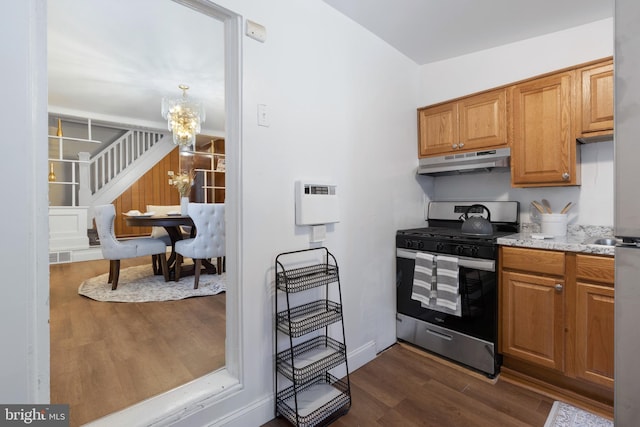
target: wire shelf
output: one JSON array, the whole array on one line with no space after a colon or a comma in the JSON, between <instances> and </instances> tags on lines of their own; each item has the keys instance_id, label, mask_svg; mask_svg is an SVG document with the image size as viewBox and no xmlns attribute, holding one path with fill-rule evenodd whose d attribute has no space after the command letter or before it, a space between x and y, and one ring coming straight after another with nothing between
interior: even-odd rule
<instances>
[{"instance_id":1,"label":"wire shelf","mask_svg":"<svg viewBox=\"0 0 640 427\"><path fill-rule=\"evenodd\" d=\"M291 293L302 291L334 282L338 280L338 270L337 266L328 264L319 264L315 265L278 272L278 289Z\"/></svg>"},{"instance_id":2,"label":"wire shelf","mask_svg":"<svg viewBox=\"0 0 640 427\"><path fill-rule=\"evenodd\" d=\"M346 382L338 379L330 374L326 373L299 387L291 386L278 393L277 398L277 411L293 424L299 427L312 427L327 423L348 411L351 405L349 386Z\"/></svg>"},{"instance_id":3,"label":"wire shelf","mask_svg":"<svg viewBox=\"0 0 640 427\"><path fill-rule=\"evenodd\" d=\"M277 356L277 361L278 371L291 381L295 381L302 383L310 379L310 378L339 365L345 361L346 357L346 346L342 343L330 337L324 336L319 336L281 352Z\"/></svg>"},{"instance_id":4,"label":"wire shelf","mask_svg":"<svg viewBox=\"0 0 640 427\"><path fill-rule=\"evenodd\" d=\"M278 330L293 337L299 337L305 334L321 328L338 321L342 320L342 308L340 304L330 300L320 300L309 303L277 313Z\"/></svg>"}]
</instances>

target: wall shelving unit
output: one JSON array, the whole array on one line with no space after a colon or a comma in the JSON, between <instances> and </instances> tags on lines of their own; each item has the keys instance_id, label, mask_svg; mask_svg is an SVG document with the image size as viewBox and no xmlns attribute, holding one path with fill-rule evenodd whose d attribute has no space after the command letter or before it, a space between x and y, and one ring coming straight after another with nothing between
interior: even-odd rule
<instances>
[{"instance_id":1,"label":"wall shelving unit","mask_svg":"<svg viewBox=\"0 0 640 427\"><path fill-rule=\"evenodd\" d=\"M195 201L203 203L224 203L225 199L226 185L225 181L226 171L225 140L221 138L216 139L212 139L207 151L181 151L181 155L187 154L192 157L190 168L192 168L196 174L194 188L197 188L195 194L193 194Z\"/></svg>"},{"instance_id":2,"label":"wall shelving unit","mask_svg":"<svg viewBox=\"0 0 640 427\"><path fill-rule=\"evenodd\" d=\"M69 206L77 206L77 194L79 183L78 178L78 165L89 162L81 160L64 158L64 146L65 142L81 143L91 143L100 144L103 142L92 139L92 123L91 119L75 119L70 121L74 123L86 122L86 138L75 137L60 135L48 135L49 151L49 159L50 171L55 173L56 179L48 181L50 185L59 186L70 188L67 194L70 194ZM60 117L60 124L58 130L61 134L64 128L62 125L68 119ZM57 145L57 154L55 157L52 152Z\"/></svg>"},{"instance_id":3,"label":"wall shelving unit","mask_svg":"<svg viewBox=\"0 0 640 427\"><path fill-rule=\"evenodd\" d=\"M326 425L347 412L351 405L351 397L342 308L341 287L336 259L325 247L282 253L276 257L275 266L276 275L275 320L276 347L275 370L276 416L281 415L297 427L309 427ZM322 257L323 261L298 264L293 262L298 256ZM298 301L309 295L316 296L320 293L325 294L320 298L310 297L308 302L293 304L294 294L302 293ZM336 371L341 369L347 373L342 379L336 377ZM278 304L279 296L287 302L283 306ZM318 288L320 292L311 291Z\"/></svg>"}]
</instances>

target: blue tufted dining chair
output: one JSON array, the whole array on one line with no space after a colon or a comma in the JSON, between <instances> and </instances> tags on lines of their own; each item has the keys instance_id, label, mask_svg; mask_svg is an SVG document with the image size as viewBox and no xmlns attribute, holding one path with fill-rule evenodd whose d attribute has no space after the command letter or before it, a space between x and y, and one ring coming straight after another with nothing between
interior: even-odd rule
<instances>
[{"instance_id":1,"label":"blue tufted dining chair","mask_svg":"<svg viewBox=\"0 0 640 427\"><path fill-rule=\"evenodd\" d=\"M175 251L177 255L176 264L176 282L180 277L181 265L184 257L192 258L194 260L195 272L194 289L198 288L200 272L202 265L202 260L207 260L213 258L221 258L225 256L225 205L221 203L189 203L188 208L188 213L194 223L196 230L196 234L194 238L177 241L175 245ZM218 268L218 274L222 273L220 268Z\"/></svg>"},{"instance_id":2,"label":"blue tufted dining chair","mask_svg":"<svg viewBox=\"0 0 640 427\"><path fill-rule=\"evenodd\" d=\"M115 208L113 204L94 206L94 212L97 231L100 240L101 248L104 259L110 260L110 266L108 283L112 283L112 291L117 288L119 276L121 259L133 258L141 256L151 255L159 257L165 282L169 280L166 253L166 245L162 240L148 237L123 240L118 240L115 236L113 228L115 216Z\"/></svg>"}]
</instances>

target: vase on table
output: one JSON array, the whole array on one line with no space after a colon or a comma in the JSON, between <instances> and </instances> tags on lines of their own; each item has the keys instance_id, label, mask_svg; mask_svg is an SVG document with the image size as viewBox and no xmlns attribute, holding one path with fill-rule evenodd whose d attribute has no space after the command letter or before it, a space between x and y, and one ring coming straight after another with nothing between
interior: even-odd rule
<instances>
[{"instance_id":1,"label":"vase on table","mask_svg":"<svg viewBox=\"0 0 640 427\"><path fill-rule=\"evenodd\" d=\"M180 198L181 214L184 216L188 215L188 210L189 198L184 196Z\"/></svg>"}]
</instances>

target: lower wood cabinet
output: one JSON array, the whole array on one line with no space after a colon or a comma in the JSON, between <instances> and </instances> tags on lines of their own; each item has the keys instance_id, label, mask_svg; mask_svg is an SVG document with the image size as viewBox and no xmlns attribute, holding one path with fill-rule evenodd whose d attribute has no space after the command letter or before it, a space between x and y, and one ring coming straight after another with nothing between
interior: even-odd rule
<instances>
[{"instance_id":1,"label":"lower wood cabinet","mask_svg":"<svg viewBox=\"0 0 640 427\"><path fill-rule=\"evenodd\" d=\"M499 349L505 359L504 365L509 369L524 371L527 376L562 389L570 390L574 393L587 393L591 399L606 401L613 396L614 346L614 257L524 248L500 247L500 332Z\"/></svg>"},{"instance_id":2,"label":"lower wood cabinet","mask_svg":"<svg viewBox=\"0 0 640 427\"><path fill-rule=\"evenodd\" d=\"M613 389L614 378L614 276L613 259L586 255L576 255L576 270L575 349L575 376L582 379Z\"/></svg>"},{"instance_id":3,"label":"lower wood cabinet","mask_svg":"<svg viewBox=\"0 0 640 427\"><path fill-rule=\"evenodd\" d=\"M564 366L564 307L563 279L539 276L508 271L502 272L503 315L502 319L503 331L502 352L545 367L562 371Z\"/></svg>"}]
</instances>

